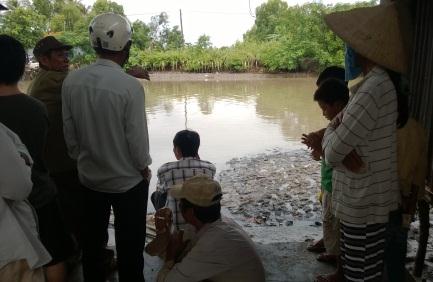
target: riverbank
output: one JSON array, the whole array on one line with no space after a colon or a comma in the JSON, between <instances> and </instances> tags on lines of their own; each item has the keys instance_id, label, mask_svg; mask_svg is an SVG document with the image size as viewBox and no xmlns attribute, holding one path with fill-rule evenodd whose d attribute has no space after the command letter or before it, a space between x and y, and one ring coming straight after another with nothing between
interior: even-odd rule
<instances>
[{"instance_id":1,"label":"riverbank","mask_svg":"<svg viewBox=\"0 0 433 282\"><path fill-rule=\"evenodd\" d=\"M252 72L240 73L220 72L210 73L200 73L178 72L150 72L150 77L151 81L242 81L259 80L263 80L279 78L283 79L286 78L309 78L317 76L313 73L306 72L304 73L256 73Z\"/></svg>"},{"instance_id":2,"label":"riverbank","mask_svg":"<svg viewBox=\"0 0 433 282\"><path fill-rule=\"evenodd\" d=\"M305 220L319 223L321 216L321 208L318 198L320 190L320 163L311 160L308 151L300 149L283 152L277 149L270 153L233 159L228 162L229 168L220 172L218 178L223 188L224 194L222 205L226 207L235 218L246 222L246 226L291 226L294 220Z\"/></svg>"},{"instance_id":3,"label":"riverbank","mask_svg":"<svg viewBox=\"0 0 433 282\"><path fill-rule=\"evenodd\" d=\"M317 197L320 187L320 164L309 157L309 151L302 149L295 149L287 151L275 150L267 153L233 159L228 162L228 168L220 173L218 177L223 189L224 194L222 202L227 211L226 215L236 220L260 247L265 264L268 278L272 281L299 281L301 280L283 280L290 274L290 270L283 268L292 253L291 251L285 252L281 249L292 250L302 242L308 242L321 237L321 208ZM407 268L411 271L418 246L419 226L419 221L415 220L412 224L408 236L408 261ZM423 281L433 281L433 228L431 228L426 258L426 266L423 273ZM303 265L298 265L306 269L305 264L310 263L312 268L319 263L303 249L297 249L296 254ZM309 273L308 278L302 281L310 281L311 273ZM433 211L429 217L433 219ZM304 249L307 244L302 244Z\"/></svg>"},{"instance_id":4,"label":"riverbank","mask_svg":"<svg viewBox=\"0 0 433 282\"><path fill-rule=\"evenodd\" d=\"M335 267L316 261L316 255L305 250L308 244L322 237L321 210L317 195L320 182L319 163L310 159L307 150L295 149L285 151L278 149L273 149L265 153L235 158L227 162L227 168L220 172L216 178L221 182L224 195L222 212L224 216L234 219L249 235L256 245L265 267L267 281L280 282L312 282L318 274L329 273L333 271ZM417 240L419 233L419 221L414 221L411 226L408 243L408 262L407 267L411 272L417 248ZM144 254L145 258L144 274L147 280L154 281L162 262L157 258ZM433 237L431 234L427 250L426 263L422 278L415 281L433 281ZM112 218L109 228L110 239L108 245L114 249L114 232ZM109 281L117 282L116 274Z\"/></svg>"},{"instance_id":5,"label":"riverbank","mask_svg":"<svg viewBox=\"0 0 433 282\"><path fill-rule=\"evenodd\" d=\"M168 71L162 71L160 72L149 72L151 82L152 81L160 82L169 81L238 81L261 80L280 78L282 79L287 78L309 78L318 76L313 72L286 72L276 73L254 72L221 72L203 73ZM23 80L23 84L33 79L38 71L38 68L26 68Z\"/></svg>"}]
</instances>

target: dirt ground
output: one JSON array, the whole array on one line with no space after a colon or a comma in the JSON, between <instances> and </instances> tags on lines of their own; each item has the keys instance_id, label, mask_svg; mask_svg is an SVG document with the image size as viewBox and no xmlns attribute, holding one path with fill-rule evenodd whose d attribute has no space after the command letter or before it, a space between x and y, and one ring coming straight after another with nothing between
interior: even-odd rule
<instances>
[{"instance_id":1,"label":"dirt ground","mask_svg":"<svg viewBox=\"0 0 433 282\"><path fill-rule=\"evenodd\" d=\"M269 281L313 281L314 275L320 268L312 255L305 251L305 245L301 248L302 242L310 241L321 236L321 209L318 197L320 182L320 164L310 159L307 149L296 149L287 151L275 150L261 154L233 159L228 162L228 168L220 173L218 177L224 191L223 203L228 212L228 216L234 218L252 237L263 248L268 250L262 253ZM413 268L413 261L418 247L419 223L416 219L411 225L408 237L408 262L407 267L410 272ZM433 228L431 228L426 258L426 263L422 278L415 281L433 281ZM300 257L292 267L285 268L286 262L291 267L293 262L289 258L293 255ZM297 271L309 274L301 277L296 276ZM433 213L429 213L432 220Z\"/></svg>"},{"instance_id":2,"label":"dirt ground","mask_svg":"<svg viewBox=\"0 0 433 282\"><path fill-rule=\"evenodd\" d=\"M320 206L317 195L319 190L320 176L318 162L311 161L306 150L297 149L289 151L275 150L262 154L234 159L228 162L228 167L217 176L222 185L224 194L222 215L234 219L249 234L256 245L265 267L266 275L266 281L275 282L312 282L317 275L334 271L334 267L316 261L316 255L306 251L307 245L321 237L322 231ZM411 226L408 244L408 271L412 269L413 261L417 248L417 239L419 231L419 221L414 221ZM157 258L145 255L144 275L147 281L155 281L158 271L163 263ZM426 266L421 279L411 281L433 281L433 238L430 237L426 259ZM77 268L69 281L81 282L81 269ZM109 231L110 236L109 247L114 248L114 228L110 224ZM109 281L114 282L118 281L115 273ZM433 229L429 232L432 237Z\"/></svg>"}]
</instances>

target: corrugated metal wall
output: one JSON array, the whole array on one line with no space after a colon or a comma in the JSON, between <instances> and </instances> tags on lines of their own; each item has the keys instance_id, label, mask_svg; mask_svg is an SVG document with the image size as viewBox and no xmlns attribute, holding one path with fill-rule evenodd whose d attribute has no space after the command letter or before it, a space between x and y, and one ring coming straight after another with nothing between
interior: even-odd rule
<instances>
[{"instance_id":1,"label":"corrugated metal wall","mask_svg":"<svg viewBox=\"0 0 433 282\"><path fill-rule=\"evenodd\" d=\"M414 40L411 73L410 77L411 89L410 107L412 116L421 122L424 126L428 135L428 151L430 179L431 188L433 188L432 170L433 168L433 0L415 0L414 36Z\"/></svg>"}]
</instances>

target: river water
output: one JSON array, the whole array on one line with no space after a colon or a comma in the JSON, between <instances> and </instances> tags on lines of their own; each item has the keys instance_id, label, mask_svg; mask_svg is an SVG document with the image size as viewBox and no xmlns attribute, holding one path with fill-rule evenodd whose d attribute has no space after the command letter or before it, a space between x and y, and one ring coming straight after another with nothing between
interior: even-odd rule
<instances>
[{"instance_id":1,"label":"river water","mask_svg":"<svg viewBox=\"0 0 433 282\"><path fill-rule=\"evenodd\" d=\"M172 149L172 139L177 131L187 128L198 131L201 137L200 158L214 162L219 169L223 168L225 163L232 158L263 152L269 149L278 148L287 149L298 145L302 133L317 129L327 124L318 106L312 99L315 88L315 78L294 78L259 76L246 80L224 81L159 81L143 82L146 94L146 109L149 129L151 153L153 160L152 168L155 172L158 167L165 162L174 160Z\"/></svg>"},{"instance_id":2,"label":"river water","mask_svg":"<svg viewBox=\"0 0 433 282\"><path fill-rule=\"evenodd\" d=\"M150 150L153 161L151 168L154 176L151 182L151 192L154 188L156 183L156 172L159 166L166 162L175 160L172 150L172 140L177 131L187 128L198 131L201 137L200 157L216 164L218 171L222 170L230 159L263 152L277 148L285 150L301 146L299 142L302 133L318 129L326 124L319 108L312 98L315 88L315 78L307 77L294 78L278 75L230 75L220 76L196 74L192 75L168 76L151 74L152 81L143 81L146 97L145 107L147 115L150 141ZM23 83L21 88L26 89L29 83Z\"/></svg>"}]
</instances>

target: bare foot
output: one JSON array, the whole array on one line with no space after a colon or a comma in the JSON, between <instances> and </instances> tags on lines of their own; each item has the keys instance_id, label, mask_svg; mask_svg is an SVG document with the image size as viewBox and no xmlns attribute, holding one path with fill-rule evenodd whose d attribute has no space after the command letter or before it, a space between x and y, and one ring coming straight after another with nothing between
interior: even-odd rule
<instances>
[{"instance_id":1,"label":"bare foot","mask_svg":"<svg viewBox=\"0 0 433 282\"><path fill-rule=\"evenodd\" d=\"M308 251L316 253L322 253L326 251L326 250L324 246L323 238L312 244L307 247L307 249Z\"/></svg>"}]
</instances>

